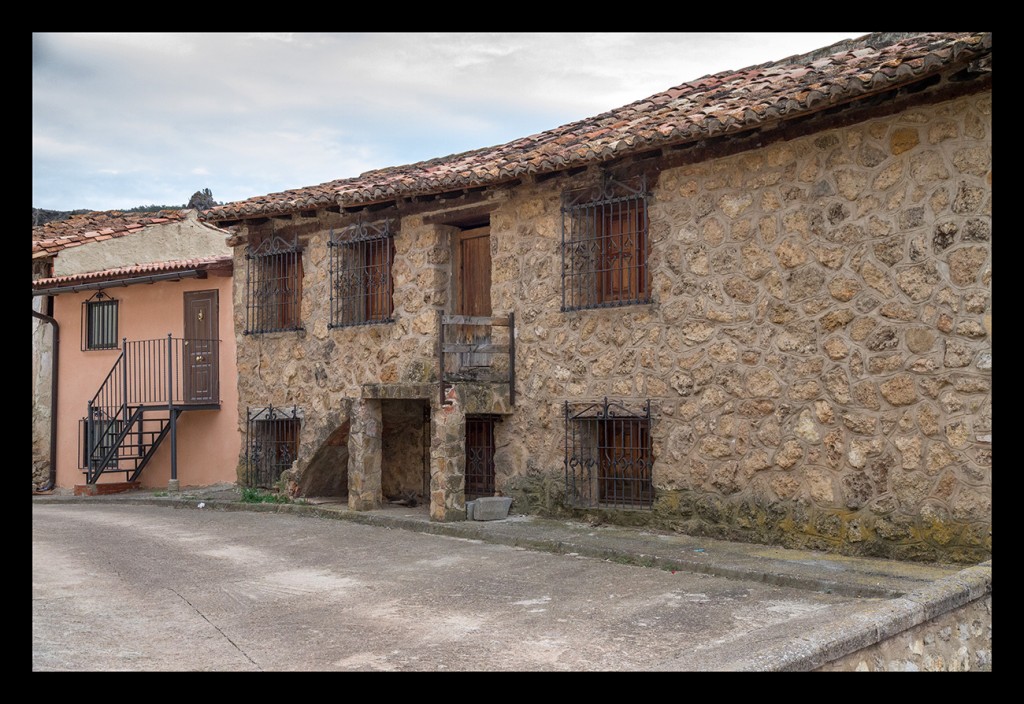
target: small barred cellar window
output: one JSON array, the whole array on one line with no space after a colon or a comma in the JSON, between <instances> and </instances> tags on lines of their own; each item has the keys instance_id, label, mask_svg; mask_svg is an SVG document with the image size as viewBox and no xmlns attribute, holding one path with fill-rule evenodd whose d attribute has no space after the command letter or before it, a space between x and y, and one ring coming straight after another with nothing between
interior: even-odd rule
<instances>
[{"instance_id":1,"label":"small barred cellar window","mask_svg":"<svg viewBox=\"0 0 1024 704\"><path fill-rule=\"evenodd\" d=\"M94 296L83 303L82 350L106 350L118 348L118 300L111 298L99 290Z\"/></svg>"},{"instance_id":2,"label":"small barred cellar window","mask_svg":"<svg viewBox=\"0 0 1024 704\"><path fill-rule=\"evenodd\" d=\"M302 273L301 248L296 240L288 242L277 235L265 239L257 245L247 247L246 313L245 334L254 334L302 329L300 315L302 288Z\"/></svg>"},{"instance_id":3,"label":"small barred cellar window","mask_svg":"<svg viewBox=\"0 0 1024 704\"><path fill-rule=\"evenodd\" d=\"M494 435L494 428L497 417L488 415L467 415L465 423L466 446L465 493L467 499L493 496L495 492Z\"/></svg>"},{"instance_id":4,"label":"small barred cellar window","mask_svg":"<svg viewBox=\"0 0 1024 704\"><path fill-rule=\"evenodd\" d=\"M330 285L330 327L342 327L391 322L393 310L393 289L392 274L394 228L391 220L373 224L360 223L345 228L336 233L332 230L328 244L330 255L329 267Z\"/></svg>"},{"instance_id":5,"label":"small barred cellar window","mask_svg":"<svg viewBox=\"0 0 1024 704\"><path fill-rule=\"evenodd\" d=\"M271 406L258 409L247 409L246 454L246 471L245 482L246 486L260 488L272 488L278 480L283 472L290 469L298 453L299 430L301 426L302 412L297 407L281 408Z\"/></svg>"},{"instance_id":6,"label":"small barred cellar window","mask_svg":"<svg viewBox=\"0 0 1024 704\"><path fill-rule=\"evenodd\" d=\"M606 400L598 403L565 404L565 469L566 495L571 504L579 507L644 508L653 505L654 495L652 476L650 421L650 401L634 407Z\"/></svg>"},{"instance_id":7,"label":"small barred cellar window","mask_svg":"<svg viewBox=\"0 0 1024 704\"><path fill-rule=\"evenodd\" d=\"M562 255L563 311L646 303L650 301L647 260L648 252L648 224L646 180L641 177L629 184L623 184L609 178L601 185L567 193L563 196L562 217Z\"/></svg>"}]
</instances>

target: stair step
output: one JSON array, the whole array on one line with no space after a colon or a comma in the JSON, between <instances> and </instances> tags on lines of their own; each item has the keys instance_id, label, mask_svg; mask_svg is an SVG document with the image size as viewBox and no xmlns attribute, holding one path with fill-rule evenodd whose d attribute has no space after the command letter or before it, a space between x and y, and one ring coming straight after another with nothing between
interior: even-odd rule
<instances>
[{"instance_id":1,"label":"stair step","mask_svg":"<svg viewBox=\"0 0 1024 704\"><path fill-rule=\"evenodd\" d=\"M144 408L136 406L129 408L129 421L122 418L106 418L99 421L97 437L107 440L93 450L92 459L94 463L93 471L96 476L122 471L130 481L134 481L160 443L167 437L171 416L166 410L153 409L148 411ZM111 453L104 467L99 467L107 453ZM154 412L165 414L154 417L146 414ZM175 410L173 416L180 416L181 410ZM115 444L111 441L119 437L121 442ZM89 479L89 470L85 467L84 472Z\"/></svg>"}]
</instances>

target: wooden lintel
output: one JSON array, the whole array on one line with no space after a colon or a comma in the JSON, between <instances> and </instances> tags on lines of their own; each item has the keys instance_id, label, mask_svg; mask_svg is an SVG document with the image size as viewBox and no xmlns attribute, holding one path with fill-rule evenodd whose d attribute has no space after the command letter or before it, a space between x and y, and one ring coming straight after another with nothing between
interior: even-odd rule
<instances>
[{"instance_id":1,"label":"wooden lintel","mask_svg":"<svg viewBox=\"0 0 1024 704\"><path fill-rule=\"evenodd\" d=\"M499 202L489 202L456 209L451 209L426 215L423 219L424 224L457 224L486 218L499 207ZM460 205L466 204L468 196L466 196ZM473 199L479 201L479 197Z\"/></svg>"},{"instance_id":2,"label":"wooden lintel","mask_svg":"<svg viewBox=\"0 0 1024 704\"><path fill-rule=\"evenodd\" d=\"M509 346L501 344L482 343L478 344L464 343L445 343L442 350L446 353L496 353L505 354L509 352Z\"/></svg>"},{"instance_id":3,"label":"wooden lintel","mask_svg":"<svg viewBox=\"0 0 1024 704\"><path fill-rule=\"evenodd\" d=\"M494 326L508 326L509 316L495 316L491 317L483 316L447 315L441 320L445 324L478 325L483 326L493 325Z\"/></svg>"}]
</instances>

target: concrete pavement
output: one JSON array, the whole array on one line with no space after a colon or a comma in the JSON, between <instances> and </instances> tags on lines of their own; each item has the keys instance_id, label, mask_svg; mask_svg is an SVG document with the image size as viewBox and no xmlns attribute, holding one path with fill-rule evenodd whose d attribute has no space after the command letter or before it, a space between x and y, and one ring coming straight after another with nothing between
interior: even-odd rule
<instances>
[{"instance_id":1,"label":"concrete pavement","mask_svg":"<svg viewBox=\"0 0 1024 704\"><path fill-rule=\"evenodd\" d=\"M67 505L102 506L160 505L194 510L284 514L289 516L334 519L359 524L523 549L531 552L596 559L620 565L657 569L648 575L660 580L665 574L705 578L698 593L730 594L737 588L744 589L744 600L728 599L694 609L680 633L705 633L692 648L658 647L658 655L635 662L621 656L615 661L622 669L764 671L812 670L875 645L991 593L991 562L971 567L900 562L841 556L611 526L539 518L512 513L506 520L432 523L425 507L390 506L376 511L356 512L334 499L314 499L292 504L243 504L238 487L222 485L172 493L146 490L99 496L76 497L69 493L32 496L34 506ZM749 617L750 597L769 587L784 590L788 605L799 603L786 617L743 631L736 624ZM560 665L524 660L523 669L565 669ZM765 594L764 609L774 608L781 596ZM658 585L651 598L664 599L664 585ZM476 661L464 660L466 669L483 669ZM730 611L730 600L747 615ZM590 669L582 660L571 667ZM537 635L525 632L520 636L527 640ZM676 617L690 612L675 608ZM649 613L665 613L663 605ZM532 573L543 579L542 567Z\"/></svg>"}]
</instances>

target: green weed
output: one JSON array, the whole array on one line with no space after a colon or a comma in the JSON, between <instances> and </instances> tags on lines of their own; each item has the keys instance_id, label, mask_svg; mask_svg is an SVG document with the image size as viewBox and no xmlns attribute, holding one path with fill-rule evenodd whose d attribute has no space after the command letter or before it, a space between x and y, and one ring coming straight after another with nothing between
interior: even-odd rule
<instances>
[{"instance_id":1,"label":"green weed","mask_svg":"<svg viewBox=\"0 0 1024 704\"><path fill-rule=\"evenodd\" d=\"M286 495L251 487L243 487L241 491L241 501L244 503L273 503L282 504L293 503L292 499Z\"/></svg>"}]
</instances>

